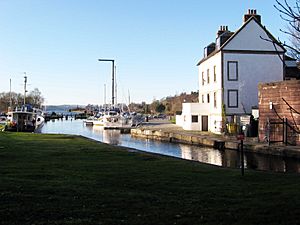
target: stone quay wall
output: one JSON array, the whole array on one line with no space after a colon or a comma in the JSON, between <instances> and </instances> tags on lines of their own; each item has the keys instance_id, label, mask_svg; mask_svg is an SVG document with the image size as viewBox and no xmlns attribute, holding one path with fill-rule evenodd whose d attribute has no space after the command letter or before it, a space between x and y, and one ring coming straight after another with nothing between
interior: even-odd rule
<instances>
[{"instance_id":1,"label":"stone quay wall","mask_svg":"<svg viewBox=\"0 0 300 225\"><path fill-rule=\"evenodd\" d=\"M228 148L237 149L238 147L238 143L231 143L230 145L226 146L226 142L225 141L220 139L212 138L196 135L187 134L183 133L171 132L157 130L145 129L131 129L131 136L141 138L162 141L177 143L191 144L192 145L203 146L212 147L218 149L223 149L227 147Z\"/></svg>"}]
</instances>

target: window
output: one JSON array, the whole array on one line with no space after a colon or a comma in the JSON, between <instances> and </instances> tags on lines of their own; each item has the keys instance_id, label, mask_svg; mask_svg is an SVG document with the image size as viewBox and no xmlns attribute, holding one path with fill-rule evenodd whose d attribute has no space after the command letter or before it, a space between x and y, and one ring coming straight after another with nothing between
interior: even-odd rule
<instances>
[{"instance_id":1,"label":"window","mask_svg":"<svg viewBox=\"0 0 300 225\"><path fill-rule=\"evenodd\" d=\"M208 85L210 82L209 73L209 69L207 69L207 81Z\"/></svg>"},{"instance_id":2,"label":"window","mask_svg":"<svg viewBox=\"0 0 300 225\"><path fill-rule=\"evenodd\" d=\"M218 93L214 92L214 108L217 108L217 94Z\"/></svg>"},{"instance_id":3,"label":"window","mask_svg":"<svg viewBox=\"0 0 300 225\"><path fill-rule=\"evenodd\" d=\"M202 72L202 85L204 85L204 72Z\"/></svg>"},{"instance_id":4,"label":"window","mask_svg":"<svg viewBox=\"0 0 300 225\"><path fill-rule=\"evenodd\" d=\"M213 69L214 75L214 82L216 82L216 66L214 66L214 71Z\"/></svg>"},{"instance_id":5,"label":"window","mask_svg":"<svg viewBox=\"0 0 300 225\"><path fill-rule=\"evenodd\" d=\"M210 96L211 95L207 94L207 103L210 103Z\"/></svg>"},{"instance_id":6,"label":"window","mask_svg":"<svg viewBox=\"0 0 300 225\"><path fill-rule=\"evenodd\" d=\"M202 103L204 103L204 95L202 95Z\"/></svg>"},{"instance_id":7,"label":"window","mask_svg":"<svg viewBox=\"0 0 300 225\"><path fill-rule=\"evenodd\" d=\"M228 61L227 64L227 71L228 81L238 81L238 62L236 61Z\"/></svg>"},{"instance_id":8,"label":"window","mask_svg":"<svg viewBox=\"0 0 300 225\"><path fill-rule=\"evenodd\" d=\"M198 123L198 115L192 115L192 123Z\"/></svg>"},{"instance_id":9,"label":"window","mask_svg":"<svg viewBox=\"0 0 300 225\"><path fill-rule=\"evenodd\" d=\"M227 92L228 104L228 108L238 108L238 90L228 90Z\"/></svg>"}]
</instances>

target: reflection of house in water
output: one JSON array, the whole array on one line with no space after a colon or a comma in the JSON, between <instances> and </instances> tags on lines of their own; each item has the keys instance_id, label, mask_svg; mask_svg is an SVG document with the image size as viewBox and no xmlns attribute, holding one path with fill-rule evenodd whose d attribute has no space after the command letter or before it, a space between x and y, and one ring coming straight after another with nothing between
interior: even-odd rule
<instances>
[{"instance_id":1,"label":"reflection of house in water","mask_svg":"<svg viewBox=\"0 0 300 225\"><path fill-rule=\"evenodd\" d=\"M204 147L202 148L180 144L182 158L220 166L232 168L240 168L240 152L232 150L218 151L220 150ZM290 158L285 158L277 156L268 155L251 153L245 153L244 160L245 158L245 167L249 169L261 170L265 171L286 172L295 172L300 173L300 165L299 160Z\"/></svg>"},{"instance_id":2,"label":"reflection of house in water","mask_svg":"<svg viewBox=\"0 0 300 225\"><path fill-rule=\"evenodd\" d=\"M210 148L206 148L204 147L199 150L199 148L193 148L193 146L183 145L184 144L179 144L182 154L182 158L186 159L193 160L205 163L207 163L215 165L222 166L222 152L218 150Z\"/></svg>"},{"instance_id":3,"label":"reflection of house in water","mask_svg":"<svg viewBox=\"0 0 300 225\"><path fill-rule=\"evenodd\" d=\"M223 159L223 166L225 167L236 168L240 166L240 153L238 151L230 150L226 150L225 152L224 150ZM246 162L246 157L245 160Z\"/></svg>"},{"instance_id":4,"label":"reflection of house in water","mask_svg":"<svg viewBox=\"0 0 300 225\"><path fill-rule=\"evenodd\" d=\"M239 152L231 150L221 151L216 149L204 147L200 149L192 146L183 145L179 145L182 151L182 158L201 162L220 166L234 168L238 168L240 163L239 159L240 157Z\"/></svg>"}]
</instances>

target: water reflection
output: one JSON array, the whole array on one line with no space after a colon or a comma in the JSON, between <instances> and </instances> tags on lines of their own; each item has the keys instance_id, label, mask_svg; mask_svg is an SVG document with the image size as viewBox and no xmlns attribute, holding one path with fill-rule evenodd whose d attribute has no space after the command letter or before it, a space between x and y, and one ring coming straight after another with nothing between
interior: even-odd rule
<instances>
[{"instance_id":1,"label":"water reflection","mask_svg":"<svg viewBox=\"0 0 300 225\"><path fill-rule=\"evenodd\" d=\"M230 150L225 150L224 152L223 165L224 167L239 168L240 166L240 153L236 151ZM244 158L246 163L247 159L246 155ZM247 162L246 164L245 167L246 169L247 167Z\"/></svg>"},{"instance_id":2,"label":"water reflection","mask_svg":"<svg viewBox=\"0 0 300 225\"><path fill-rule=\"evenodd\" d=\"M73 134L80 135L109 144L133 148L149 152L172 156L206 163L225 167L236 168L240 168L240 152L230 150L220 151L215 149L204 147L200 147L182 144L178 144L133 138L128 134L122 134L117 130L105 130L100 126L85 126L82 120L60 120L53 122L50 121L43 126L42 133L50 133ZM245 168L260 170L269 170L279 172L300 172L300 160L295 159L259 154L245 153L244 157L245 161Z\"/></svg>"},{"instance_id":3,"label":"water reflection","mask_svg":"<svg viewBox=\"0 0 300 225\"><path fill-rule=\"evenodd\" d=\"M240 153L236 151L230 150L221 151L216 149L203 147L199 149L199 147L184 145L185 144L180 144L180 145L182 152L182 158L192 160L198 161L206 163L224 167L239 168L240 166ZM247 158L245 155L245 167L247 167Z\"/></svg>"},{"instance_id":4,"label":"water reflection","mask_svg":"<svg viewBox=\"0 0 300 225\"><path fill-rule=\"evenodd\" d=\"M181 157L185 159L193 160L203 162L210 164L221 166L223 166L222 160L223 156L222 157L222 152L218 150L210 148L201 148L201 150L199 150L199 147L192 146L181 144L179 144L179 145L181 149Z\"/></svg>"},{"instance_id":5,"label":"water reflection","mask_svg":"<svg viewBox=\"0 0 300 225\"><path fill-rule=\"evenodd\" d=\"M246 153L247 159L247 167L251 169L264 170L269 170L277 172L295 172L299 173L300 171L300 164L299 160L291 158L285 158L277 156L258 154L256 154Z\"/></svg>"},{"instance_id":6,"label":"water reflection","mask_svg":"<svg viewBox=\"0 0 300 225\"><path fill-rule=\"evenodd\" d=\"M98 138L102 137L102 142L114 145L119 145L121 144L120 139L121 141L120 135L121 135L119 131L117 130L104 130L102 126L86 126L86 129L91 130L91 131L94 135L95 133Z\"/></svg>"}]
</instances>

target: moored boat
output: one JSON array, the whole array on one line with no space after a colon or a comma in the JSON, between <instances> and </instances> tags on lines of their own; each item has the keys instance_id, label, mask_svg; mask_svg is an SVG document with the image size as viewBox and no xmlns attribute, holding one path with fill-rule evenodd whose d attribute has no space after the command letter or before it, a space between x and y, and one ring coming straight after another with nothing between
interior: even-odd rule
<instances>
[{"instance_id":1,"label":"moored boat","mask_svg":"<svg viewBox=\"0 0 300 225\"><path fill-rule=\"evenodd\" d=\"M103 117L103 123L104 129L116 129L129 128L134 127L140 124L142 120L142 117L134 113L124 112L123 113L118 110L109 110L111 111L107 111Z\"/></svg>"},{"instance_id":2,"label":"moored boat","mask_svg":"<svg viewBox=\"0 0 300 225\"><path fill-rule=\"evenodd\" d=\"M44 124L44 118L41 110L33 108L29 105L26 105L19 108L18 107L13 111L9 111L7 114L7 122L6 129L4 129L8 131L27 132L37 132L41 129Z\"/></svg>"},{"instance_id":3,"label":"moored boat","mask_svg":"<svg viewBox=\"0 0 300 225\"><path fill-rule=\"evenodd\" d=\"M87 118L87 119L83 121L87 126L91 125L92 126L102 126L104 125L103 120L103 114L102 113L95 116L91 116Z\"/></svg>"},{"instance_id":4,"label":"moored boat","mask_svg":"<svg viewBox=\"0 0 300 225\"><path fill-rule=\"evenodd\" d=\"M6 116L2 115L1 117L0 115L0 131L4 131L6 129L7 125L7 120Z\"/></svg>"}]
</instances>

